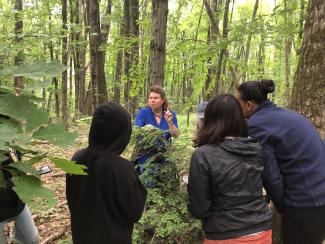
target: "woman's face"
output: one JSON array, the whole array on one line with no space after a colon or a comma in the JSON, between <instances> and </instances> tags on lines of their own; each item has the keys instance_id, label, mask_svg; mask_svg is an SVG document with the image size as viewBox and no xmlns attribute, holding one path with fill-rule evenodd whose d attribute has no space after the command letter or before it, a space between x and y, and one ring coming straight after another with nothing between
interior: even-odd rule
<instances>
[{"instance_id":1,"label":"woman's face","mask_svg":"<svg viewBox=\"0 0 325 244\"><path fill-rule=\"evenodd\" d=\"M149 95L148 102L150 107L154 110L158 110L162 108L162 104L164 103L164 99L162 99L161 95L159 93L151 92Z\"/></svg>"}]
</instances>

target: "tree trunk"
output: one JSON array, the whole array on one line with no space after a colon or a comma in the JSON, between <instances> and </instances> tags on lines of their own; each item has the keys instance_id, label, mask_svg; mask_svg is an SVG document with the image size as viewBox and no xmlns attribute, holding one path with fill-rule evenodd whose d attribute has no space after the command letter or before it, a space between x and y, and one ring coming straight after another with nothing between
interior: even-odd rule
<instances>
[{"instance_id":1,"label":"tree trunk","mask_svg":"<svg viewBox=\"0 0 325 244\"><path fill-rule=\"evenodd\" d=\"M62 36L63 34L62 43L62 64L66 66L67 66L68 62L68 51L67 42L68 42L67 35L67 0L63 0L61 1L62 5ZM62 74L62 85L61 89L62 101L62 120L66 122L68 121L68 98L67 91L68 85L67 74L67 70L64 70Z\"/></svg>"},{"instance_id":2,"label":"tree trunk","mask_svg":"<svg viewBox=\"0 0 325 244\"><path fill-rule=\"evenodd\" d=\"M132 39L131 45L130 60L130 80L131 96L130 98L131 106L129 107L132 118L136 117L135 116L136 110L138 106L138 95L139 91L138 78L138 74L139 52L139 23L138 25L139 19L139 0L130 0L129 9L131 10L129 11L130 17L130 35Z\"/></svg>"},{"instance_id":3,"label":"tree trunk","mask_svg":"<svg viewBox=\"0 0 325 244\"><path fill-rule=\"evenodd\" d=\"M108 96L106 80L105 75L105 65L106 53L105 49L107 44L108 37L110 29L110 23L109 19L111 14L112 6L112 0L108 0L104 16L103 15L100 31L100 48L98 51L98 64L99 72L98 70L99 78L98 82L99 96L99 104L101 104L108 101Z\"/></svg>"},{"instance_id":4,"label":"tree trunk","mask_svg":"<svg viewBox=\"0 0 325 244\"><path fill-rule=\"evenodd\" d=\"M250 52L251 40L253 33L250 29L249 31L247 41L245 52L244 60L245 72L244 70L242 81L244 81L246 80L246 76L247 72L246 73L248 61ZM259 0L256 0L255 3L252 16L251 23L254 24L255 22L257 12L259 3Z\"/></svg>"},{"instance_id":5,"label":"tree trunk","mask_svg":"<svg viewBox=\"0 0 325 244\"><path fill-rule=\"evenodd\" d=\"M211 85L215 85L217 81L216 78L216 73L217 75L215 61L213 60L214 58L217 54L215 46L217 39L218 35L220 35L219 26L219 11L220 7L217 0L210 0L210 2L207 1L209 0L204 0L203 2L211 23L208 32L208 39L209 47L211 51L211 55L209 57L207 62L209 67L208 66L208 71L207 76L205 82L203 94L205 100L209 100L212 96L213 94Z\"/></svg>"},{"instance_id":6,"label":"tree trunk","mask_svg":"<svg viewBox=\"0 0 325 244\"><path fill-rule=\"evenodd\" d=\"M222 83L221 77L221 73L223 58L225 55L227 47L223 47L220 51L219 53L217 69L216 78L217 83L214 89L214 95L221 93ZM228 37L228 20L229 10L230 0L226 0L225 5L224 15L223 22L223 32L222 36L223 40L226 40Z\"/></svg>"},{"instance_id":7,"label":"tree trunk","mask_svg":"<svg viewBox=\"0 0 325 244\"><path fill-rule=\"evenodd\" d=\"M74 52L75 58L74 56L75 84L75 118L79 118L80 113L85 115L90 113L85 111L84 107L85 93L85 89L86 57L86 44L84 44L83 40L87 40L87 36L84 28L83 28L75 33L74 38L76 43L74 48ZM84 5L82 0L75 0L75 4L74 13L75 19L74 19L76 26L83 26L83 18L79 18L84 16L85 10Z\"/></svg>"},{"instance_id":8,"label":"tree trunk","mask_svg":"<svg viewBox=\"0 0 325 244\"><path fill-rule=\"evenodd\" d=\"M287 103L289 99L290 93L290 88L291 70L291 66L290 68L291 63L290 61L291 55L292 43L293 39L292 34L289 34L289 36L285 38L285 51L284 49L285 57L285 102ZM285 23L288 34L290 32L289 27L288 13L288 1L290 4L290 0L286 0L284 1Z\"/></svg>"},{"instance_id":9,"label":"tree trunk","mask_svg":"<svg viewBox=\"0 0 325 244\"><path fill-rule=\"evenodd\" d=\"M150 85L154 84L158 84L162 86L164 85L164 71L166 48L167 21L168 13L168 0L152 0L152 27L150 47L149 68L149 79Z\"/></svg>"},{"instance_id":10,"label":"tree trunk","mask_svg":"<svg viewBox=\"0 0 325 244\"><path fill-rule=\"evenodd\" d=\"M99 4L98 0L87 0L86 2L88 18L88 24L90 27L89 35L90 57L90 65L91 81L92 97L91 95L92 101L92 111L94 111L98 105L108 100L107 88L106 83L104 68L104 58L102 51L104 51L100 50L102 38L101 36L100 17Z\"/></svg>"},{"instance_id":11,"label":"tree trunk","mask_svg":"<svg viewBox=\"0 0 325 244\"><path fill-rule=\"evenodd\" d=\"M309 5L306 23L305 24L304 34L300 57L295 77L295 82L293 88L290 104L291 108L299 112L308 118L313 122L323 138L325 138L325 57L325 0L310 0Z\"/></svg>"},{"instance_id":12,"label":"tree trunk","mask_svg":"<svg viewBox=\"0 0 325 244\"><path fill-rule=\"evenodd\" d=\"M21 64L23 60L23 49L21 45L23 40L22 36L23 30L23 21L22 16L20 16L21 13L23 9L23 4L22 0L15 0L15 6L14 4L15 14L15 42L18 47L19 52L15 55L14 62L15 66L17 66ZM18 77L14 77L14 86L17 94L19 95L21 94L24 87L23 82L23 78L24 77L20 76Z\"/></svg>"},{"instance_id":13,"label":"tree trunk","mask_svg":"<svg viewBox=\"0 0 325 244\"><path fill-rule=\"evenodd\" d=\"M264 68L265 58L265 37L263 32L261 35L261 39L259 44L258 59L258 64L259 76L258 76L260 80L263 79L264 74L265 72Z\"/></svg>"},{"instance_id":14,"label":"tree trunk","mask_svg":"<svg viewBox=\"0 0 325 244\"><path fill-rule=\"evenodd\" d=\"M119 49L117 55L115 71L114 88L114 101L118 103L120 103L121 89L121 85L122 67L123 57L123 53L122 49Z\"/></svg>"},{"instance_id":15,"label":"tree trunk","mask_svg":"<svg viewBox=\"0 0 325 244\"><path fill-rule=\"evenodd\" d=\"M123 24L123 36L124 48L123 46L124 52L124 74L126 78L126 80L124 86L124 104L127 111L130 112L130 48L128 42L130 38L130 0L124 0Z\"/></svg>"}]
</instances>

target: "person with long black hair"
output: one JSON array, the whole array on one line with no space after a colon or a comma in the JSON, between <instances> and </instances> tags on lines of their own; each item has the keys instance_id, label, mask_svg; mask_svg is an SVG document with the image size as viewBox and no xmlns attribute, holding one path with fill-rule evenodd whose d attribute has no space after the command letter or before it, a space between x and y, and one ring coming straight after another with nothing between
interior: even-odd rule
<instances>
[{"instance_id":1,"label":"person with long black hair","mask_svg":"<svg viewBox=\"0 0 325 244\"><path fill-rule=\"evenodd\" d=\"M301 115L291 110L279 107L269 100L267 95L275 91L275 83L271 80L263 80L259 81L249 81L241 84L238 89L236 96L241 105L243 111L246 118L248 117L249 135L259 141L263 148L263 156L265 163L265 167L263 175L264 186L267 192L278 211L282 216L282 235L284 244L321 244L325 237L325 143L311 122Z\"/></svg>"},{"instance_id":2,"label":"person with long black hair","mask_svg":"<svg viewBox=\"0 0 325 244\"><path fill-rule=\"evenodd\" d=\"M190 164L188 191L189 199L188 208L191 214L202 221L203 229L205 236L204 244L235 244L240 243L271 244L272 240L271 223L271 213L262 193L262 174L263 170L262 151L260 145L254 140L248 137L248 129L239 102L231 95L220 95L209 101L205 109L203 122L198 131L194 143L197 148L193 153Z\"/></svg>"}]
</instances>

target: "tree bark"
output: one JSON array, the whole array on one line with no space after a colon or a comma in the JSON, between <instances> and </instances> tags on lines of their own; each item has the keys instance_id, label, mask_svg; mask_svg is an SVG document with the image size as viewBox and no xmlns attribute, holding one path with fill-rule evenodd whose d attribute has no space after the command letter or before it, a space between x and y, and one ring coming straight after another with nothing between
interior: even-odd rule
<instances>
[{"instance_id":1,"label":"tree bark","mask_svg":"<svg viewBox=\"0 0 325 244\"><path fill-rule=\"evenodd\" d=\"M291 58L291 54L293 37L292 34L289 34L290 35L285 38L285 48L284 52L285 60L285 95L284 93L285 98L285 102L287 103L289 99L290 93L290 89L291 69L291 61L290 63ZM290 5L290 1L289 0L285 0L284 2L285 22L286 28L288 32L289 33L290 33L289 27L288 10L289 12L288 5L289 3Z\"/></svg>"},{"instance_id":2,"label":"tree bark","mask_svg":"<svg viewBox=\"0 0 325 244\"><path fill-rule=\"evenodd\" d=\"M209 0L203 0L203 3L205 7L207 13L209 17L211 23L208 32L208 39L209 49L211 50L211 54L209 57L207 62L209 67L208 70L207 76L205 82L203 96L204 94L204 100L208 100L212 97L213 93L212 89L211 84L216 84L217 82L216 76L217 72L216 64L213 57L217 55L216 49L215 46L217 39L218 36L220 36L219 25L219 17L215 17L215 16L219 16L219 11L220 7L219 5L219 1L215 0L210 0L210 2L207 1Z\"/></svg>"},{"instance_id":3,"label":"tree bark","mask_svg":"<svg viewBox=\"0 0 325 244\"><path fill-rule=\"evenodd\" d=\"M154 84L158 84L162 86L164 85L164 70L166 50L166 40L167 28L168 6L168 0L152 0L152 26L150 47L149 68L149 81L150 85Z\"/></svg>"},{"instance_id":4,"label":"tree bark","mask_svg":"<svg viewBox=\"0 0 325 244\"><path fill-rule=\"evenodd\" d=\"M123 53L122 49L119 49L117 55L115 71L114 88L114 101L118 103L120 103L121 91L121 85L122 67L123 57Z\"/></svg>"},{"instance_id":5,"label":"tree bark","mask_svg":"<svg viewBox=\"0 0 325 244\"><path fill-rule=\"evenodd\" d=\"M130 64L130 86L131 92L130 101L131 106L129 107L132 118L136 117L135 116L136 110L138 106L138 95L139 91L138 78L138 74L139 52L139 23L138 25L139 19L139 0L130 0L129 8L130 20L130 31L131 41Z\"/></svg>"},{"instance_id":6,"label":"tree bark","mask_svg":"<svg viewBox=\"0 0 325 244\"><path fill-rule=\"evenodd\" d=\"M67 44L68 40L67 35L67 0L63 0L61 1L62 7L62 36L63 34L62 43L62 64L66 66L67 66L68 62L68 49ZM68 121L68 96L67 91L68 85L67 74L67 70L65 70L62 74L62 84L61 88L62 102L62 120L66 122Z\"/></svg>"},{"instance_id":7,"label":"tree bark","mask_svg":"<svg viewBox=\"0 0 325 244\"><path fill-rule=\"evenodd\" d=\"M325 1L321 0L310 0L309 5L306 23L305 22L304 34L300 57L296 73L295 74L295 82L293 88L290 104L291 108L299 112L311 120L319 131L323 138L325 138L325 57Z\"/></svg>"},{"instance_id":8,"label":"tree bark","mask_svg":"<svg viewBox=\"0 0 325 244\"><path fill-rule=\"evenodd\" d=\"M75 34L75 38L76 42L75 49L74 67L75 71L75 86L76 112L76 117L79 118L79 113L83 115L87 115L91 114L91 106L84 106L91 103L91 101L86 101L86 69L87 71L86 62L86 52L87 44L85 44L87 40L87 31L83 28ZM85 4L83 0L76 0L75 15L75 21L76 25L81 27L87 25Z\"/></svg>"},{"instance_id":9,"label":"tree bark","mask_svg":"<svg viewBox=\"0 0 325 244\"><path fill-rule=\"evenodd\" d=\"M126 80L124 84L124 104L127 111L130 112L130 50L131 52L128 42L130 39L130 0L124 0L123 24L123 36L124 48L123 46L124 54L124 74L126 78Z\"/></svg>"},{"instance_id":10,"label":"tree bark","mask_svg":"<svg viewBox=\"0 0 325 244\"><path fill-rule=\"evenodd\" d=\"M14 62L15 66L17 66L21 64L23 60L22 42L23 40L22 36L23 30L23 20L21 15L23 8L23 1L21 0L15 0L15 3L14 8L16 12L15 13L15 42L18 47L20 51L16 54L14 58ZM21 76L17 76L19 77L14 77L14 86L17 94L19 95L21 94L24 87L23 82L23 77Z\"/></svg>"},{"instance_id":11,"label":"tree bark","mask_svg":"<svg viewBox=\"0 0 325 244\"><path fill-rule=\"evenodd\" d=\"M250 29L249 31L246 46L244 60L245 72L244 70L242 81L244 81L246 80L247 72L246 73L248 61L250 52L251 40L253 33ZM251 23L254 24L255 22L257 12L259 3L259 0L256 0L255 3L252 16Z\"/></svg>"},{"instance_id":12,"label":"tree bark","mask_svg":"<svg viewBox=\"0 0 325 244\"><path fill-rule=\"evenodd\" d=\"M91 84L92 94L91 99L92 97L92 111L94 111L98 105L108 100L107 88L104 69L104 61L103 50L100 50L102 38L101 33L100 19L99 2L98 0L88 0L86 1L88 20L88 24L90 27L89 35L90 57L90 62Z\"/></svg>"},{"instance_id":13,"label":"tree bark","mask_svg":"<svg viewBox=\"0 0 325 244\"><path fill-rule=\"evenodd\" d=\"M217 83L214 89L214 95L221 93L222 86L221 73L223 58L225 55L227 48L228 47L224 47L220 50L219 54L216 75L216 79ZM228 20L229 10L230 0L226 0L225 5L224 15L223 22L223 28L222 39L225 40L228 38L228 31L229 33L228 26Z\"/></svg>"}]
</instances>

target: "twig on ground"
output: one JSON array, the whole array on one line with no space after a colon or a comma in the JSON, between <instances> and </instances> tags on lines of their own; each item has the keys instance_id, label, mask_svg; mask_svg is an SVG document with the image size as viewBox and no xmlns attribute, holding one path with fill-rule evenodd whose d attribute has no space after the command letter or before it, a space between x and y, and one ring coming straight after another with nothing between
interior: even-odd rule
<instances>
[{"instance_id":1,"label":"twig on ground","mask_svg":"<svg viewBox=\"0 0 325 244\"><path fill-rule=\"evenodd\" d=\"M40 243L43 244L51 243L51 242L60 238L66 234L70 228L70 225L66 225L68 226L64 226L64 228L62 228L59 232L55 233Z\"/></svg>"}]
</instances>

